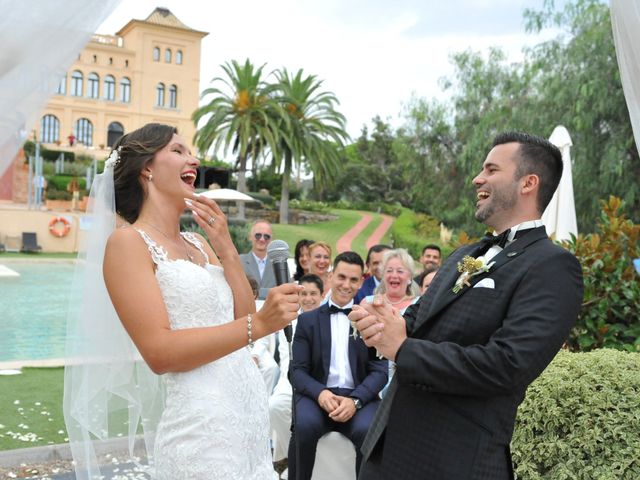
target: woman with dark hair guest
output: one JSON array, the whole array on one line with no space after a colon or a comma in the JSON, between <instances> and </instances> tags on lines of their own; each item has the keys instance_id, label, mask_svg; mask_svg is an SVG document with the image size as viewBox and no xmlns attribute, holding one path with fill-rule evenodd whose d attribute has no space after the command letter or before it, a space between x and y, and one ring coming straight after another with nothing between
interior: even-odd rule
<instances>
[{"instance_id":1,"label":"woman with dark hair guest","mask_svg":"<svg viewBox=\"0 0 640 480\"><path fill-rule=\"evenodd\" d=\"M97 287L92 291L99 304L85 300L84 314L70 330L68 345L92 353L91 362L69 364L65 373L65 418L79 478L93 478L101 475L90 438L112 427L106 412L94 418L101 407L113 405L137 415L135 424L128 426L132 437L142 425L148 445L154 445L154 451L145 453L154 461L152 478L163 480L182 478L236 478L260 480L273 479L269 440L267 392L247 347L257 340L284 327L297 316L299 285L287 284L271 289L261 310L256 312L252 291L230 235L225 215L213 200L195 194L194 186L199 162L173 126L149 124L120 138L92 188L92 226L99 236L89 234L86 261L105 258L87 274ZM199 234L180 232L180 217L186 206L210 241ZM115 228L117 215L127 221L122 228ZM136 401L149 390L148 402Z\"/></svg>"},{"instance_id":2,"label":"woman with dark hair guest","mask_svg":"<svg viewBox=\"0 0 640 480\"><path fill-rule=\"evenodd\" d=\"M296 244L294 253L295 257L296 271L293 276L294 281L298 282L303 275L310 273L310 261L309 248L314 242L313 240L305 239L301 239Z\"/></svg>"}]
</instances>

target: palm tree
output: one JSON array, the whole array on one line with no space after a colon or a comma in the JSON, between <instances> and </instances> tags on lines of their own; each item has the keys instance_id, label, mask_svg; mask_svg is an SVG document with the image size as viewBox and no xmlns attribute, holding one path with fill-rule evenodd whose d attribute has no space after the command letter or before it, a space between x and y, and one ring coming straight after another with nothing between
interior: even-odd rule
<instances>
[{"instance_id":1,"label":"palm tree","mask_svg":"<svg viewBox=\"0 0 640 480\"><path fill-rule=\"evenodd\" d=\"M283 166L283 175L280 208L280 223L288 224L289 187L291 174L294 164L300 168L301 163L306 162L314 174L314 181L318 187L330 185L336 177L339 170L339 149L349 137L345 130L345 117L334 108L340 103L332 92L320 91L323 82L312 75L305 76L301 68L293 77L285 68L276 72L278 96L277 100L283 107L288 116L288 121L280 121L278 131L280 155L274 157L275 167Z\"/></svg>"},{"instance_id":2,"label":"palm tree","mask_svg":"<svg viewBox=\"0 0 640 480\"><path fill-rule=\"evenodd\" d=\"M281 107L273 98L274 85L267 84L262 78L263 65L257 69L247 58L243 66L234 60L221 66L227 76L214 78L211 85L221 83L227 88L222 89L215 86L206 89L202 94L202 98L212 95L211 101L194 111L192 118L197 125L204 118L206 122L197 131L194 138L194 143L203 155L211 150L217 153L221 148L226 155L231 145L233 153L237 155L236 166L238 173L238 191L246 192L246 174L248 158L257 163L259 155L264 155L267 146L276 159L279 155L276 148L278 128L288 122ZM244 203L239 203L239 217L244 219Z\"/></svg>"}]
</instances>

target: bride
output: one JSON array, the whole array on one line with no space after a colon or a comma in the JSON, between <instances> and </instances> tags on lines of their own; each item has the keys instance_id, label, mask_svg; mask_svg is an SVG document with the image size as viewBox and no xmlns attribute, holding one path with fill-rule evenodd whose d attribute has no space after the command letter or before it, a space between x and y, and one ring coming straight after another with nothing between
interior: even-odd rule
<instances>
[{"instance_id":1,"label":"bride","mask_svg":"<svg viewBox=\"0 0 640 480\"><path fill-rule=\"evenodd\" d=\"M85 256L81 266L85 273L79 288L84 294L84 303L92 303L70 321L68 333L68 365L65 372L65 416L79 480L100 475L94 440L108 439L113 419L109 414L119 408L128 412L129 451L133 454L136 435L142 426L152 475L159 479L273 479L269 443L267 392L247 347L260 338L282 328L297 316L299 286L290 284L272 289L262 309L256 313L252 293L228 230L225 216L214 201L194 194L197 160L173 127L151 123L120 138L92 189L93 218ZM179 219L186 206L211 243L198 234L180 232ZM101 259L103 278L90 283L90 273L100 272L95 265ZM122 226L116 229L116 217Z\"/></svg>"}]
</instances>

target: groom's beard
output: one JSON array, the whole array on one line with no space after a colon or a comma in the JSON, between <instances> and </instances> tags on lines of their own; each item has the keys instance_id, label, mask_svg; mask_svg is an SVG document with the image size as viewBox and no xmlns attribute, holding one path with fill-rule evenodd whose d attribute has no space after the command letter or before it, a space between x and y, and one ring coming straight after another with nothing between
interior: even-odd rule
<instances>
[{"instance_id":1,"label":"groom's beard","mask_svg":"<svg viewBox=\"0 0 640 480\"><path fill-rule=\"evenodd\" d=\"M501 212L513 209L517 202L517 192L518 186L515 182L513 185L506 186L499 188L495 188L490 191L490 196L486 202L475 211L475 219L480 222L489 225L487 221Z\"/></svg>"}]
</instances>

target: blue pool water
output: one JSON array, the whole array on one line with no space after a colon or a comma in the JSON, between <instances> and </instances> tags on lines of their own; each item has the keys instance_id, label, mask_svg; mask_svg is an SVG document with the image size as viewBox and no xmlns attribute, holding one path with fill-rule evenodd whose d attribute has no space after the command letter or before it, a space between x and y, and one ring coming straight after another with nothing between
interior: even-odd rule
<instances>
[{"instance_id":1,"label":"blue pool water","mask_svg":"<svg viewBox=\"0 0 640 480\"><path fill-rule=\"evenodd\" d=\"M9 278L0 277L0 361L54 359L63 358L65 349L66 317L73 276L74 266L73 261L56 262L43 260L36 262L17 262L13 261L4 263L9 268L20 273L21 277Z\"/></svg>"}]
</instances>

